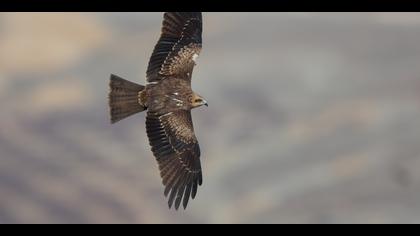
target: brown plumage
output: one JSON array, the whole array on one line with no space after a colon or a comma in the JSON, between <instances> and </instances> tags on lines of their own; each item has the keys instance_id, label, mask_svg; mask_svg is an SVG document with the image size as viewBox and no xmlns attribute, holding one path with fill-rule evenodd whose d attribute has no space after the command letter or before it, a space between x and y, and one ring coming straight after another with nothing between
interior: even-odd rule
<instances>
[{"instance_id":1,"label":"brown plumage","mask_svg":"<svg viewBox=\"0 0 420 236\"><path fill-rule=\"evenodd\" d=\"M151 148L159 166L162 182L165 187L164 192L165 196L169 195L168 204L170 209L174 203L177 210L181 204L186 208L190 197L195 198L198 186L202 184L202 175L200 159L200 148L194 130L191 115L191 109L207 104L206 100L191 90L191 78L196 59L201 51L202 39L202 14L198 12L169 12L164 14L164 19L162 24L161 35L149 60L146 77L147 83L145 87L125 80L115 75L111 75L109 102L111 113L111 122L114 123L141 111L147 110L146 129Z\"/></svg>"}]
</instances>

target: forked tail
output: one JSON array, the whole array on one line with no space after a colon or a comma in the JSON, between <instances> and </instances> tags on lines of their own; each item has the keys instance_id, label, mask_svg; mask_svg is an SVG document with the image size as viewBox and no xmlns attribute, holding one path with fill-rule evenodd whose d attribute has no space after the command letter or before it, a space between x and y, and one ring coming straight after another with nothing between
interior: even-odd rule
<instances>
[{"instance_id":1,"label":"forked tail","mask_svg":"<svg viewBox=\"0 0 420 236\"><path fill-rule=\"evenodd\" d=\"M125 80L115 75L111 75L110 82L109 104L110 110L111 119L111 123L115 123L121 120L139 112L146 110L147 108L141 104L141 99L140 92L146 88L144 86Z\"/></svg>"}]
</instances>

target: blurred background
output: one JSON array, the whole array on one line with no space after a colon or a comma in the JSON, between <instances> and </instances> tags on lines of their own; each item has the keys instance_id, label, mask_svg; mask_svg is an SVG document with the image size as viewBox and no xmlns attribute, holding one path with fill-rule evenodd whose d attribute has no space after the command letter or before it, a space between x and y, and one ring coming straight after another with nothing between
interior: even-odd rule
<instances>
[{"instance_id":1,"label":"blurred background","mask_svg":"<svg viewBox=\"0 0 420 236\"><path fill-rule=\"evenodd\" d=\"M162 13L0 13L0 223L420 223L420 14L414 13L204 13L203 49L193 76L193 89L209 100L209 108L200 108L193 111L195 129L201 145L204 183L185 211L168 210L156 162L150 150L144 126L144 113L110 126L107 101L109 75L113 73L144 85L147 62L160 33Z\"/></svg>"}]
</instances>

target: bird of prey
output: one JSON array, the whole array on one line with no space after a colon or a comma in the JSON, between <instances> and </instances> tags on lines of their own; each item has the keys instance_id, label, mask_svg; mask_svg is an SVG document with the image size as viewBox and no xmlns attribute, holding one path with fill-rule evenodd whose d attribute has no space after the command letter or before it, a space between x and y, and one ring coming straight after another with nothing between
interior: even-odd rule
<instances>
[{"instance_id":1,"label":"bird of prey","mask_svg":"<svg viewBox=\"0 0 420 236\"><path fill-rule=\"evenodd\" d=\"M134 114L147 110L146 121L146 129L151 149L158 163L162 182L165 187L164 192L165 197L169 197L168 201L169 209L175 203L174 207L177 211L181 203L186 209L190 196L193 200L196 195L198 186L202 184L202 172L200 160L200 147L194 132L191 110L204 105L208 106L206 100L198 94L192 91L191 82L193 69L196 64L196 60L202 48L202 14L198 12L164 12L160 37L149 60L146 76L146 86L127 81L115 75L111 75L110 82L109 104L112 124Z\"/></svg>"}]
</instances>

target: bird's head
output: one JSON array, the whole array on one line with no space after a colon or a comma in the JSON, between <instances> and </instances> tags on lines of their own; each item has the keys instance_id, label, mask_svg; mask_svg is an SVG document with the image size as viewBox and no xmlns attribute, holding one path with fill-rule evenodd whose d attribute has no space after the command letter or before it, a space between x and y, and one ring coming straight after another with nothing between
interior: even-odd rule
<instances>
[{"instance_id":1,"label":"bird's head","mask_svg":"<svg viewBox=\"0 0 420 236\"><path fill-rule=\"evenodd\" d=\"M192 99L191 103L193 108L195 108L199 107L203 105L208 106L208 104L206 100L201 96L196 93L193 93Z\"/></svg>"}]
</instances>

